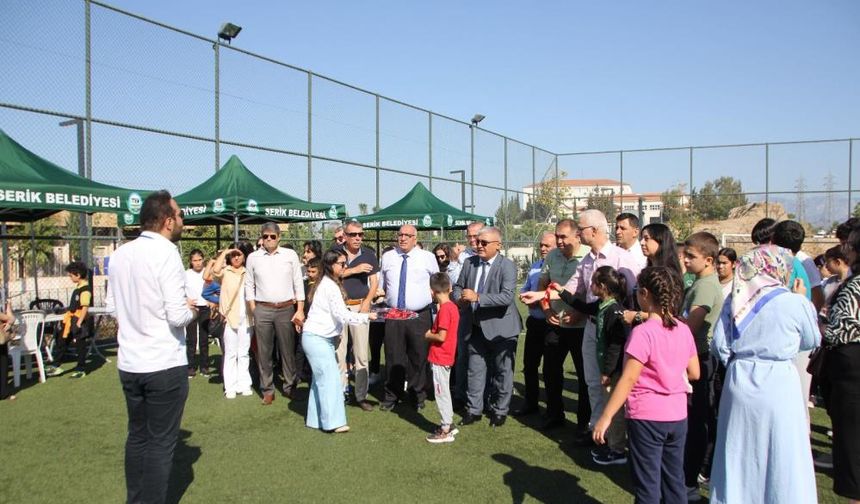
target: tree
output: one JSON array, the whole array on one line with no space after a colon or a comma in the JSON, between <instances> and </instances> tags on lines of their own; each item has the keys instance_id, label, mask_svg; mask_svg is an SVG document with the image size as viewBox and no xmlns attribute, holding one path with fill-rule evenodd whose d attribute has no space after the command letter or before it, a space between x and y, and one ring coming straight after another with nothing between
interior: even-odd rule
<instances>
[{"instance_id":1,"label":"tree","mask_svg":"<svg viewBox=\"0 0 860 504\"><path fill-rule=\"evenodd\" d=\"M362 215L367 215L368 213L368 204L366 203L360 203L358 204L359 214Z\"/></svg>"},{"instance_id":2,"label":"tree","mask_svg":"<svg viewBox=\"0 0 860 504\"><path fill-rule=\"evenodd\" d=\"M852 212L852 216L855 217L860 218L860 202L858 202L854 207L853 211Z\"/></svg>"},{"instance_id":3,"label":"tree","mask_svg":"<svg viewBox=\"0 0 860 504\"><path fill-rule=\"evenodd\" d=\"M675 187L663 192L661 196L663 208L662 209L662 221L671 228L676 239L682 239L690 234L698 218L694 209L692 209L686 200L688 196L685 189L685 184L681 183Z\"/></svg>"},{"instance_id":4,"label":"tree","mask_svg":"<svg viewBox=\"0 0 860 504\"><path fill-rule=\"evenodd\" d=\"M31 276L36 274L33 268L33 255L35 251L36 269L44 271L52 267L54 259L53 246L60 233L58 229L52 222L50 218L45 218L32 223L35 240L25 239L11 241L10 244L12 249L11 260L16 261L22 276ZM9 234L16 235L31 235L30 224L25 224L20 226L9 227Z\"/></svg>"},{"instance_id":5,"label":"tree","mask_svg":"<svg viewBox=\"0 0 860 504\"><path fill-rule=\"evenodd\" d=\"M722 176L714 180L706 182L700 190L693 190L693 205L698 215L704 220L725 220L733 208L745 205L749 202L743 193L742 182L730 176Z\"/></svg>"},{"instance_id":6,"label":"tree","mask_svg":"<svg viewBox=\"0 0 860 504\"><path fill-rule=\"evenodd\" d=\"M532 219L539 221L546 221L552 218L557 218L563 213L562 206L562 201L564 197L560 190L560 180L567 176L566 172L560 170L558 174L532 186L532 193L526 205L525 211L523 213L523 218Z\"/></svg>"},{"instance_id":7,"label":"tree","mask_svg":"<svg viewBox=\"0 0 860 504\"><path fill-rule=\"evenodd\" d=\"M506 200L502 198L499 206L495 213L496 225L502 229L505 229L515 224L519 224L522 220L521 218L522 212L519 202L519 196L515 195Z\"/></svg>"},{"instance_id":8,"label":"tree","mask_svg":"<svg viewBox=\"0 0 860 504\"><path fill-rule=\"evenodd\" d=\"M607 192L605 191L601 192L596 185L595 187L589 195L586 201L586 207L589 209L595 209L599 210L610 220L614 219L617 212L614 203L614 191Z\"/></svg>"}]
</instances>

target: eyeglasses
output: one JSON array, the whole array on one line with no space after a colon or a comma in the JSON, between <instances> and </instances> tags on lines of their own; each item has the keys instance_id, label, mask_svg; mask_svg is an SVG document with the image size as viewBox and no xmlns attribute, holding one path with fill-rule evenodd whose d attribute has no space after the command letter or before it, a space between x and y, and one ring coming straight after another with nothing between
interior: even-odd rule
<instances>
[{"instance_id":1,"label":"eyeglasses","mask_svg":"<svg viewBox=\"0 0 860 504\"><path fill-rule=\"evenodd\" d=\"M362 237L364 236L364 232L348 232L347 231L346 236L351 237Z\"/></svg>"},{"instance_id":2,"label":"eyeglasses","mask_svg":"<svg viewBox=\"0 0 860 504\"><path fill-rule=\"evenodd\" d=\"M336 261L334 264L338 265L342 267L345 267L347 263L345 262L347 261Z\"/></svg>"},{"instance_id":3,"label":"eyeglasses","mask_svg":"<svg viewBox=\"0 0 860 504\"><path fill-rule=\"evenodd\" d=\"M276 234L262 234L262 238L265 239L270 239L275 240L279 238L280 237Z\"/></svg>"},{"instance_id":4,"label":"eyeglasses","mask_svg":"<svg viewBox=\"0 0 860 504\"><path fill-rule=\"evenodd\" d=\"M416 236L415 234L399 233L397 235L398 238L412 238Z\"/></svg>"},{"instance_id":5,"label":"eyeglasses","mask_svg":"<svg viewBox=\"0 0 860 504\"><path fill-rule=\"evenodd\" d=\"M440 260L445 259L447 256L444 254L440 254L442 255L436 255L436 258Z\"/></svg>"},{"instance_id":6,"label":"eyeglasses","mask_svg":"<svg viewBox=\"0 0 860 504\"><path fill-rule=\"evenodd\" d=\"M477 240L476 244L482 247L486 247L490 244L495 243L501 243L497 240L493 240L489 241L485 240Z\"/></svg>"},{"instance_id":7,"label":"eyeglasses","mask_svg":"<svg viewBox=\"0 0 860 504\"><path fill-rule=\"evenodd\" d=\"M584 232L585 230L590 229L595 229L596 231L596 227L594 226L581 226L583 227L579 227L578 231L580 234Z\"/></svg>"}]
</instances>

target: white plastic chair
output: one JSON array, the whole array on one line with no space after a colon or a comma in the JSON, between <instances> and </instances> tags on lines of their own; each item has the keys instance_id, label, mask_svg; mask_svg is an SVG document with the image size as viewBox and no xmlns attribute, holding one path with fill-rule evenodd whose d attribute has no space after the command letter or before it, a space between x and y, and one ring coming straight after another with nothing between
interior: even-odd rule
<instances>
[{"instance_id":1,"label":"white plastic chair","mask_svg":"<svg viewBox=\"0 0 860 504\"><path fill-rule=\"evenodd\" d=\"M20 367L22 354L27 356L26 366L27 370L27 378L30 379L32 374L32 356L35 355L39 373L39 380L41 384L46 382L44 364L42 358L40 346L44 329L44 322L45 314L39 310L21 311L17 316L23 328L23 335L17 343L8 347L8 353L12 357L14 388L20 387Z\"/></svg>"}]
</instances>

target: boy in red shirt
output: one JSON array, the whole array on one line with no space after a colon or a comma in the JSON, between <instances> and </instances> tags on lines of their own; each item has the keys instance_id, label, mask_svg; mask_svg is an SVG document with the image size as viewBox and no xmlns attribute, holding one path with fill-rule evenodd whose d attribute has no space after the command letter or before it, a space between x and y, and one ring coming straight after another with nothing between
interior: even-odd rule
<instances>
[{"instance_id":1,"label":"boy in red shirt","mask_svg":"<svg viewBox=\"0 0 860 504\"><path fill-rule=\"evenodd\" d=\"M438 311L432 327L424 336L430 343L428 355L428 361L431 365L435 392L435 400L441 414L441 425L436 431L427 436L427 441L431 443L445 443L455 441L454 437L459 431L453 426L453 408L450 390L450 372L455 360L459 319L459 312L457 306L450 299L451 283L447 273L442 272L431 275L429 282L433 298L438 305Z\"/></svg>"}]
</instances>

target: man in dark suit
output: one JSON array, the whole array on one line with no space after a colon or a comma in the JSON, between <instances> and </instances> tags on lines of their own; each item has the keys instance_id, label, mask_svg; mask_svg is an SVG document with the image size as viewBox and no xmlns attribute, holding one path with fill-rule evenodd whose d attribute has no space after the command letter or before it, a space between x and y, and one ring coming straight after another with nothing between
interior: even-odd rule
<instances>
[{"instance_id":1,"label":"man in dark suit","mask_svg":"<svg viewBox=\"0 0 860 504\"><path fill-rule=\"evenodd\" d=\"M475 256L469 258L464 264L459 278L453 289L453 298L461 305L463 317L460 323L465 330L459 332L467 340L468 356L468 378L467 411L459 425L468 425L480 421L484 408L484 391L489 373L491 390L488 394L491 426L504 425L508 412L513 389L513 374L517 340L522 327L521 317L515 304L517 268L511 260L500 255L501 233L497 227L485 227L479 232Z\"/></svg>"}]
</instances>

